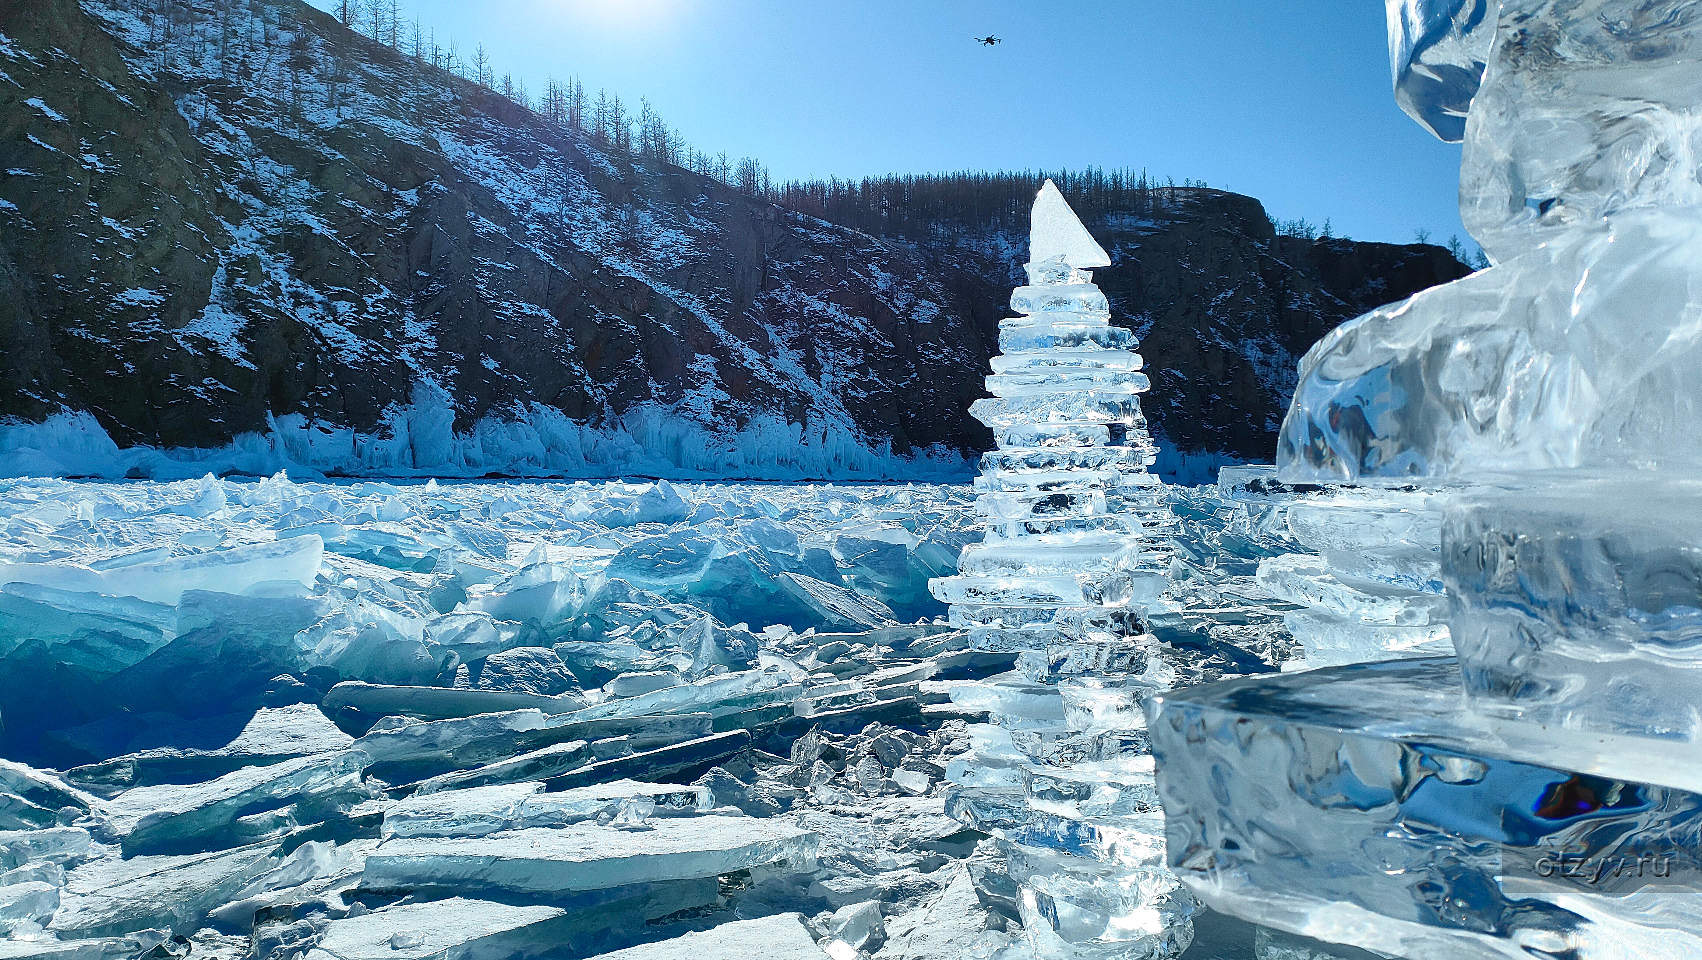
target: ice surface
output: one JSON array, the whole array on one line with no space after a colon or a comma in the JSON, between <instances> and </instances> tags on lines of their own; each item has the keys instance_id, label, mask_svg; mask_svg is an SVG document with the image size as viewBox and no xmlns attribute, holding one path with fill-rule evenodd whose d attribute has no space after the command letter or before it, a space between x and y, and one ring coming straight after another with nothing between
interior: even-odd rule
<instances>
[{"instance_id":1,"label":"ice surface","mask_svg":"<svg viewBox=\"0 0 1702 960\"><path fill-rule=\"evenodd\" d=\"M815 850L815 835L798 828L757 818L707 816L699 818L657 820L649 830L619 831L595 825L576 824L553 828L528 828L476 837L405 837L385 841L366 860L366 883L381 889L411 889L441 887L539 893L592 890L711 876L784 861L805 869Z\"/></svg>"},{"instance_id":2,"label":"ice surface","mask_svg":"<svg viewBox=\"0 0 1702 960\"><path fill-rule=\"evenodd\" d=\"M520 958L544 953L553 945L550 931L540 926L565 914L562 909L546 906L516 906L456 898L426 903L405 904L332 922L327 926L314 948L306 954L307 960L470 960L488 957Z\"/></svg>"},{"instance_id":3,"label":"ice surface","mask_svg":"<svg viewBox=\"0 0 1702 960\"><path fill-rule=\"evenodd\" d=\"M780 914L774 916L725 924L711 930L686 935L677 939L630 948L601 955L593 960L706 960L723 957L744 960L820 960L829 956L816 945L797 914Z\"/></svg>"}]
</instances>

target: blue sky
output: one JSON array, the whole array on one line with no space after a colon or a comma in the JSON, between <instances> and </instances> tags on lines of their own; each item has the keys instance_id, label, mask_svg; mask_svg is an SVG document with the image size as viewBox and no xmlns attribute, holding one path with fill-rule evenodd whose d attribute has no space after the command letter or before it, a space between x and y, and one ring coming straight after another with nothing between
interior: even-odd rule
<instances>
[{"instance_id":1,"label":"blue sky","mask_svg":"<svg viewBox=\"0 0 1702 960\"><path fill-rule=\"evenodd\" d=\"M404 9L466 52L482 41L497 65L537 91L546 77L578 74L590 89L606 87L633 104L642 95L701 149L764 160L776 178L968 169L1130 166L1180 180L1191 178L1258 197L1276 218L1330 219L1338 235L1406 243L1423 227L1439 242L1464 233L1457 215L1458 146L1437 142L1400 113L1390 94L1382 4L1363 0L570 0L404 0ZM986 49L970 39L991 32L1006 42Z\"/></svg>"}]
</instances>

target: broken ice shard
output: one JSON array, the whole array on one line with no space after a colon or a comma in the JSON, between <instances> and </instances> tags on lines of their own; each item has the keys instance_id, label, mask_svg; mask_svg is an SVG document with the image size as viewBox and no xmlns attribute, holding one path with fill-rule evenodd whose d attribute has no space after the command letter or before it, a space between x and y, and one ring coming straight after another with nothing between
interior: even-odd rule
<instances>
[{"instance_id":1,"label":"broken ice shard","mask_svg":"<svg viewBox=\"0 0 1702 960\"><path fill-rule=\"evenodd\" d=\"M327 926L313 949L306 954L307 960L434 960L451 957L522 956L541 952L571 930L554 930L547 922L563 916L563 909L547 906L516 906L456 898L423 903L403 904L334 921Z\"/></svg>"},{"instance_id":2,"label":"broken ice shard","mask_svg":"<svg viewBox=\"0 0 1702 960\"><path fill-rule=\"evenodd\" d=\"M1492 0L1391 0L1388 4L1389 46L1396 102L1411 116L1442 140L1457 142L1464 137L1468 108L1480 85L1493 36L1497 3Z\"/></svg>"}]
</instances>

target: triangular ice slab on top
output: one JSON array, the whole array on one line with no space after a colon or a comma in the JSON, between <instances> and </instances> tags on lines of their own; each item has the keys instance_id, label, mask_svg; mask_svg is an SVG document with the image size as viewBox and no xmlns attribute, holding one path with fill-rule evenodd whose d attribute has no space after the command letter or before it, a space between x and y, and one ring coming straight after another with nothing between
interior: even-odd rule
<instances>
[{"instance_id":1,"label":"triangular ice slab on top","mask_svg":"<svg viewBox=\"0 0 1702 960\"><path fill-rule=\"evenodd\" d=\"M1052 180L1047 179L1040 190L1033 206L1031 220L1030 263L1039 263L1059 257L1072 268L1089 269L1109 266L1111 262L1107 254L1088 232Z\"/></svg>"}]
</instances>

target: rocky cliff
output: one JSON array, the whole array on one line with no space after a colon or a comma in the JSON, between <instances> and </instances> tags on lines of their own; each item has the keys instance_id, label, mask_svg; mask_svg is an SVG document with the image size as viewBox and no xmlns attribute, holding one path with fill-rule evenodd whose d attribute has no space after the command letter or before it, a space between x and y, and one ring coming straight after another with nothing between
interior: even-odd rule
<instances>
[{"instance_id":1,"label":"rocky cliff","mask_svg":"<svg viewBox=\"0 0 1702 960\"><path fill-rule=\"evenodd\" d=\"M764 476L901 474L919 464L950 471L986 440L965 410L979 389L1021 248L1004 236L957 236L923 244L882 239L784 210L679 168L616 155L477 86L420 65L293 0L199 0L165 17L129 0L39 0L0 7L0 416L23 424L78 411L120 445L238 449L226 469L271 469L280 458L336 470L595 473L605 469ZM1149 405L1159 435L1180 448L1268 458L1299 354L1326 330L1356 313L1464 272L1443 250L1276 237L1256 200L1197 189L1156 219L1111 218L1099 225L1119 263L1100 278L1121 319L1142 332L1156 387ZM38 447L64 434L11 428L10 448L28 448L52 469L77 469Z\"/></svg>"}]
</instances>

